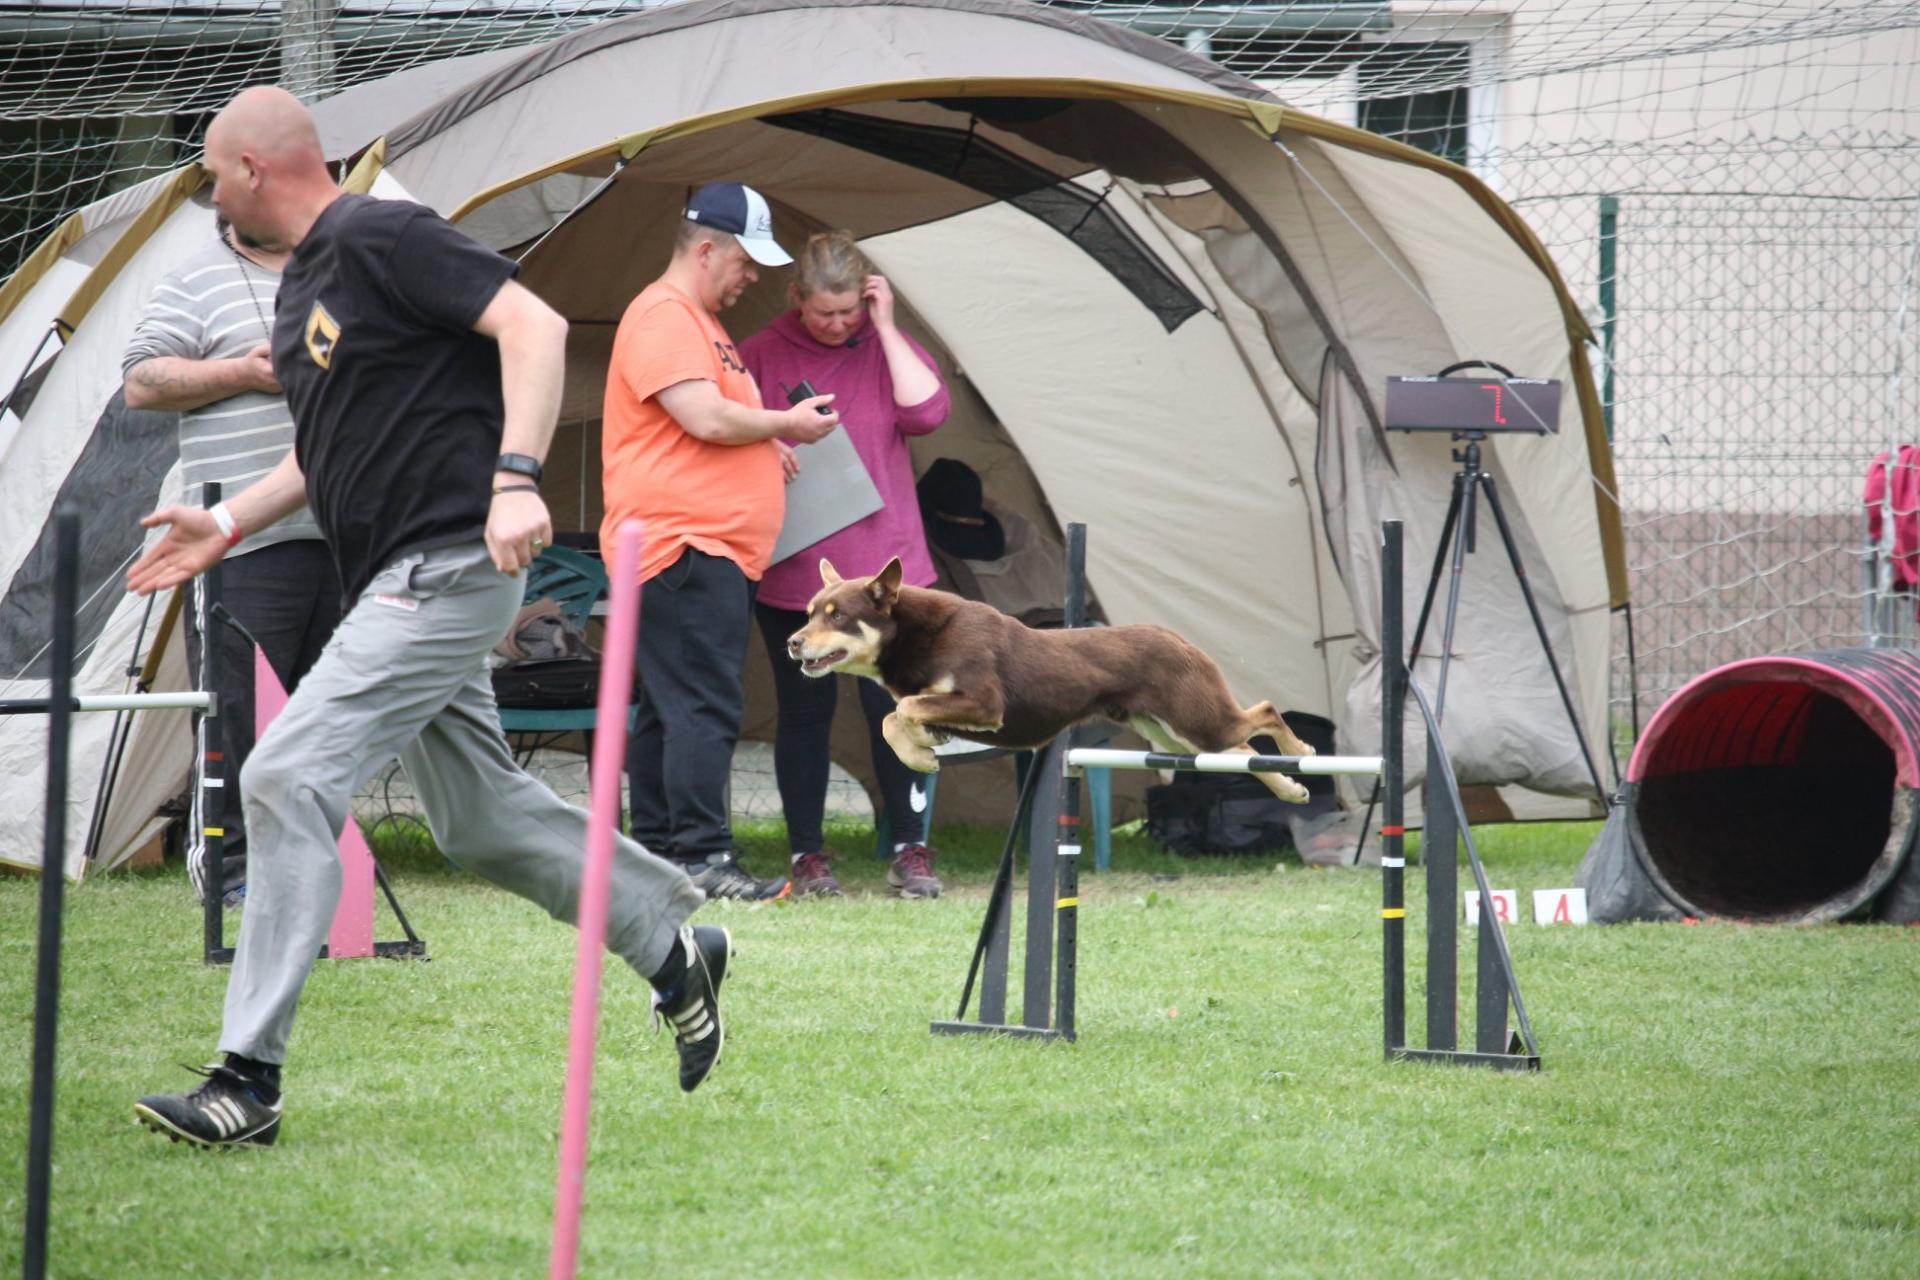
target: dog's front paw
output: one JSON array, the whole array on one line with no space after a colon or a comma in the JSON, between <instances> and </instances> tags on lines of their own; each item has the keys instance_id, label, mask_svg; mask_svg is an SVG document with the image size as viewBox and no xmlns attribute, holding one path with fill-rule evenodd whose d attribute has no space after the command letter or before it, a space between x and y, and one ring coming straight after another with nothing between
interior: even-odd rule
<instances>
[{"instance_id":1,"label":"dog's front paw","mask_svg":"<svg viewBox=\"0 0 1920 1280\"><path fill-rule=\"evenodd\" d=\"M939 771L939 764L924 727L915 722L907 720L896 711L888 714L882 725L883 736L902 764L917 772L932 773Z\"/></svg>"}]
</instances>

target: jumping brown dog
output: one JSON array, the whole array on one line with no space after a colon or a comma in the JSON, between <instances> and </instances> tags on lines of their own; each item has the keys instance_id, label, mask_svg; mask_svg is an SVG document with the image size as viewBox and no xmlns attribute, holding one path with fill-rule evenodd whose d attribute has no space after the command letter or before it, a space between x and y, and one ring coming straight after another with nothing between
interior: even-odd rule
<instances>
[{"instance_id":1,"label":"jumping brown dog","mask_svg":"<svg viewBox=\"0 0 1920 1280\"><path fill-rule=\"evenodd\" d=\"M921 773L939 770L934 747L950 736L1010 748L1036 748L1075 724L1099 715L1131 728L1162 751L1254 753L1247 739L1269 732L1287 755L1312 755L1314 748L1296 738L1268 700L1243 710L1232 697L1223 674L1212 660L1169 628L1140 625L1045 631L1029 628L990 606L940 591L902 586L902 565L897 557L872 578L843 579L827 560L819 564L824 585L809 604L807 624L787 639L788 653L809 677L844 672L877 680L900 701L882 728L900 761ZM1255 774L1281 799L1300 804L1309 798L1305 787L1285 774Z\"/></svg>"}]
</instances>

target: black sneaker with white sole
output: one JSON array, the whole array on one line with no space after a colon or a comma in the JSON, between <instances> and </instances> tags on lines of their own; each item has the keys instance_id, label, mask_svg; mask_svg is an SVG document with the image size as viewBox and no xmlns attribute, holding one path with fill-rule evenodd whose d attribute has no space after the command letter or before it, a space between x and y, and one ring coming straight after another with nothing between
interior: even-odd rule
<instances>
[{"instance_id":1,"label":"black sneaker with white sole","mask_svg":"<svg viewBox=\"0 0 1920 1280\"><path fill-rule=\"evenodd\" d=\"M216 1063L198 1071L207 1081L189 1093L152 1095L138 1099L134 1108L138 1121L154 1131L166 1134L173 1141L184 1141L207 1149L245 1145L270 1146L276 1141L282 1114L281 1092L226 1065Z\"/></svg>"},{"instance_id":2,"label":"black sneaker with white sole","mask_svg":"<svg viewBox=\"0 0 1920 1280\"><path fill-rule=\"evenodd\" d=\"M687 959L687 971L672 1002L661 1001L657 1010L674 1029L679 1062L679 1078L682 1091L690 1093L701 1084L720 1059L726 1037L717 998L732 953L731 933L723 927L707 925L683 926L680 937Z\"/></svg>"}]
</instances>

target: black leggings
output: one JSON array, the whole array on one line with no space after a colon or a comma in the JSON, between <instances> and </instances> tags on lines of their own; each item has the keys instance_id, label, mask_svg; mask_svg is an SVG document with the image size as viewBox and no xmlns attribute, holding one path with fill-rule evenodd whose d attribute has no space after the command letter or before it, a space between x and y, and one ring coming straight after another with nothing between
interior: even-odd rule
<instances>
[{"instance_id":1,"label":"black leggings","mask_svg":"<svg viewBox=\"0 0 1920 1280\"><path fill-rule=\"evenodd\" d=\"M806 623L805 612L755 604L755 614L765 640L773 670L778 707L775 770L792 849L795 855L823 850L822 824L829 771L831 730L838 699L840 678L806 677L786 652L786 639ZM872 680L856 677L861 705L869 725L871 757L895 845L924 842L926 797L923 780L900 762L884 738L881 725L896 704L884 688Z\"/></svg>"}]
</instances>

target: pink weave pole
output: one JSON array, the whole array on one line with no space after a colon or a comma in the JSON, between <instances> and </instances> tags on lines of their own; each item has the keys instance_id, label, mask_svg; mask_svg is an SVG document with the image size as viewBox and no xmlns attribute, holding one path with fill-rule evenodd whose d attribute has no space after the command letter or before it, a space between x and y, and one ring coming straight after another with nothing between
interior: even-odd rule
<instances>
[{"instance_id":1,"label":"pink weave pole","mask_svg":"<svg viewBox=\"0 0 1920 1280\"><path fill-rule=\"evenodd\" d=\"M576 965L549 1280L571 1280L576 1275L612 859L627 738L629 693L633 673L639 621L639 587L637 576L643 533L639 520L623 520L616 533L610 577L610 599L600 671L595 737L591 762L591 796L579 909Z\"/></svg>"}]
</instances>

